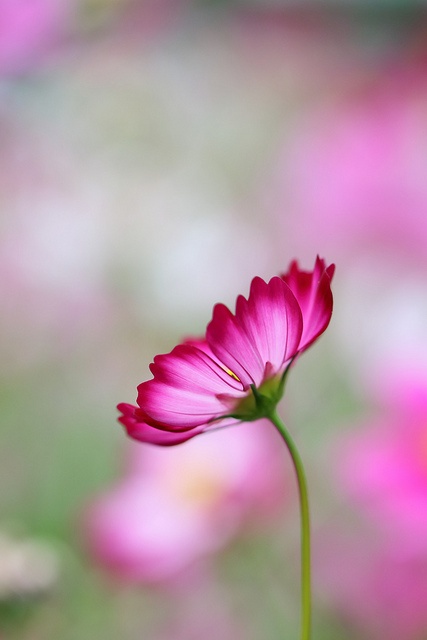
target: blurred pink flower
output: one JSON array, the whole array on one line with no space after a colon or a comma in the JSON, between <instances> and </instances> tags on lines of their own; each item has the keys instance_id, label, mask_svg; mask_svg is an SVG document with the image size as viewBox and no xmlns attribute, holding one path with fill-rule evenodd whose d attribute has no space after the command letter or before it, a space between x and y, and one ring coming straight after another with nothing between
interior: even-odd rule
<instances>
[{"instance_id":1,"label":"blurred pink flower","mask_svg":"<svg viewBox=\"0 0 427 640\"><path fill-rule=\"evenodd\" d=\"M32 66L61 36L70 13L70 5L74 4L73 0L0 0L0 73L9 73L20 72Z\"/></svg>"},{"instance_id":2,"label":"blurred pink flower","mask_svg":"<svg viewBox=\"0 0 427 640\"><path fill-rule=\"evenodd\" d=\"M395 362L395 373L384 372L377 393L383 409L376 418L370 419L362 430L352 433L341 446L338 453L340 482L346 495L359 503L390 540L401 542L401 555L422 554L427 558L427 373L418 371L411 362L407 367Z\"/></svg>"},{"instance_id":3,"label":"blurred pink flower","mask_svg":"<svg viewBox=\"0 0 427 640\"><path fill-rule=\"evenodd\" d=\"M342 540L332 533L328 543L319 550L316 564L315 575L317 579L319 593L327 606L339 614L340 619L353 628L357 628L361 633L359 637L371 640L419 640L425 637L427 629L427 557L415 558L403 558L399 544L386 545L383 540L372 541L359 532L359 538Z\"/></svg>"},{"instance_id":4,"label":"blurred pink flower","mask_svg":"<svg viewBox=\"0 0 427 640\"><path fill-rule=\"evenodd\" d=\"M126 475L111 489L96 499L88 509L85 528L86 540L92 555L101 564L123 579L131 581L160 581L172 579L200 559L222 548L251 517L272 515L283 499L284 479L278 454L274 432L263 421L249 424L242 430L239 426L227 432L221 430L206 438L197 438L173 451L167 448L133 445ZM265 525L265 517L260 518Z\"/></svg>"},{"instance_id":5,"label":"blurred pink flower","mask_svg":"<svg viewBox=\"0 0 427 640\"><path fill-rule=\"evenodd\" d=\"M389 70L379 78L374 88L355 96L350 96L310 114L301 122L293 139L288 139L276 173L275 206L284 226L287 236L292 235L297 250L314 247L344 259L379 252L425 264L427 240L427 67L420 64L411 78L408 73ZM283 211L290 212L285 218Z\"/></svg>"},{"instance_id":6,"label":"blurred pink flower","mask_svg":"<svg viewBox=\"0 0 427 640\"><path fill-rule=\"evenodd\" d=\"M283 393L286 374L294 358L307 349L328 326L332 312L331 280L334 272L334 265L327 266L318 256L312 272L303 272L294 261L288 272L267 282L258 277L253 279L248 300L239 295L234 316L223 303L214 307L213 318L207 328L205 340L184 342L173 349L172 353L156 356L150 368L154 378L138 386L138 407L122 403L118 407L122 414L120 420L130 436L138 440L163 445L178 444L204 431L265 417L274 410Z\"/></svg>"},{"instance_id":7,"label":"blurred pink flower","mask_svg":"<svg viewBox=\"0 0 427 640\"><path fill-rule=\"evenodd\" d=\"M358 627L372 640L419 640L427 630L427 370L413 361L397 362L385 366L380 376L371 382L370 391L377 403L376 416L369 418L338 442L332 455L337 461L337 482L343 502L351 511L351 534L336 531L330 535L329 540L317 549L315 574L322 594L333 608L339 611L346 621Z\"/></svg>"}]
</instances>

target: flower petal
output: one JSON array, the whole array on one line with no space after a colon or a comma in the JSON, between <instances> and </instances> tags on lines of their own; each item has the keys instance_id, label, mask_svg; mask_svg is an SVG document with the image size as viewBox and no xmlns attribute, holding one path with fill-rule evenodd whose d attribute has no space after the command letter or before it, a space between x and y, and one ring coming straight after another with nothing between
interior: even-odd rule
<instances>
[{"instance_id":1,"label":"flower petal","mask_svg":"<svg viewBox=\"0 0 427 640\"><path fill-rule=\"evenodd\" d=\"M216 431L221 429L239 424L240 420L230 417L226 417L210 423L200 425L196 427L178 431L171 431L159 426L153 426L145 422L142 412L139 407L126 403L120 403L116 408L123 414L117 419L125 428L128 435L132 438L141 442L164 446L170 446L182 443L194 437L207 431Z\"/></svg>"},{"instance_id":2,"label":"flower petal","mask_svg":"<svg viewBox=\"0 0 427 640\"><path fill-rule=\"evenodd\" d=\"M302 318L300 309L295 297L287 286L283 286L283 281L278 277L274 277L267 283L257 276L252 282L248 302L242 296L237 300L236 315L237 321L241 322L256 345L265 368L271 372L280 370L285 362L292 358L296 353L300 342L302 330Z\"/></svg>"},{"instance_id":3,"label":"flower petal","mask_svg":"<svg viewBox=\"0 0 427 640\"><path fill-rule=\"evenodd\" d=\"M235 317L225 306L220 304L215 306L212 320L207 329L206 338L213 352L242 382L245 389L252 384L258 386L264 381L266 371L278 373L286 362L297 353L303 327L301 313L297 300L288 286L280 277L274 277L267 283L257 276L252 282L248 301L241 295L237 300Z\"/></svg>"},{"instance_id":4,"label":"flower petal","mask_svg":"<svg viewBox=\"0 0 427 640\"><path fill-rule=\"evenodd\" d=\"M205 352L190 344L180 344L171 353L157 356L150 368L155 378L139 385L137 401L149 425L179 431L206 424L228 413L228 409L218 396L225 394L235 396L237 402L245 395L241 383L220 366Z\"/></svg>"},{"instance_id":5,"label":"flower petal","mask_svg":"<svg viewBox=\"0 0 427 640\"><path fill-rule=\"evenodd\" d=\"M138 419L138 407L125 403L121 403L116 407L123 413L118 419L120 423L124 426L128 435L132 438L139 441L164 446L170 446L182 443L204 431L203 426L185 431L177 432L166 431L152 426L148 424L141 419Z\"/></svg>"},{"instance_id":6,"label":"flower petal","mask_svg":"<svg viewBox=\"0 0 427 640\"><path fill-rule=\"evenodd\" d=\"M296 298L301 309L303 320L303 331L298 351L301 352L308 348L327 327L331 317L333 305L333 298L331 288L331 282L336 266L332 264L326 267L325 261L317 256L314 270L310 272L300 270L296 261L292 262L287 273L281 275L282 280L287 283Z\"/></svg>"}]
</instances>

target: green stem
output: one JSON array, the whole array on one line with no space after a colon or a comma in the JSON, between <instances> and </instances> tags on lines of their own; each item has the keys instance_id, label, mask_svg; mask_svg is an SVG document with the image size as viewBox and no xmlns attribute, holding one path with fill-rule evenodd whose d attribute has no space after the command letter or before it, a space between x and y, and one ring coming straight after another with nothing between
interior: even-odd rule
<instances>
[{"instance_id":1,"label":"green stem","mask_svg":"<svg viewBox=\"0 0 427 640\"><path fill-rule=\"evenodd\" d=\"M290 453L297 477L299 496L301 528L301 636L301 640L310 640L311 634L311 592L310 525L307 484L306 478L303 466L298 450L281 420L275 411L268 417L280 433Z\"/></svg>"}]
</instances>

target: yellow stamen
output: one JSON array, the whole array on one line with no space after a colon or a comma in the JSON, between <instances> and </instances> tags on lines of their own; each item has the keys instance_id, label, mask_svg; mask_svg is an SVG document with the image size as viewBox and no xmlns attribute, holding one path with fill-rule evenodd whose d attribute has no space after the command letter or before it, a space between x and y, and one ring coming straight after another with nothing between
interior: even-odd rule
<instances>
[{"instance_id":1,"label":"yellow stamen","mask_svg":"<svg viewBox=\"0 0 427 640\"><path fill-rule=\"evenodd\" d=\"M237 381L240 382L241 382L237 375L232 371L228 368L224 366L222 367L225 372Z\"/></svg>"}]
</instances>

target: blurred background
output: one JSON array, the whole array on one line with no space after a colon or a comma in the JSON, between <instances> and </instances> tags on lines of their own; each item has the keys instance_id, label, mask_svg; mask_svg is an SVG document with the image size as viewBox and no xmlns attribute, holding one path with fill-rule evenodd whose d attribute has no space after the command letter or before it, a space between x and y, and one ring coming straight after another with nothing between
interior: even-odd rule
<instances>
[{"instance_id":1,"label":"blurred background","mask_svg":"<svg viewBox=\"0 0 427 640\"><path fill-rule=\"evenodd\" d=\"M285 271L293 257L310 270L317 254L338 265L334 281L335 311L328 331L294 368L280 410L305 460L311 494L313 537L314 639L319 640L420 640L427 638L427 21L424 3L394 0L355 2L245 0L0 0L0 377L0 638L29 640L200 640L274 640L297 637L299 614L299 553L296 487L284 446L268 424L259 423L198 438L176 448L162 449L129 442L115 419L117 402L134 402L137 384L149 376L148 366L155 354L169 351L183 336L203 334L215 301L233 306L238 293L248 294L250 279Z\"/></svg>"}]
</instances>

